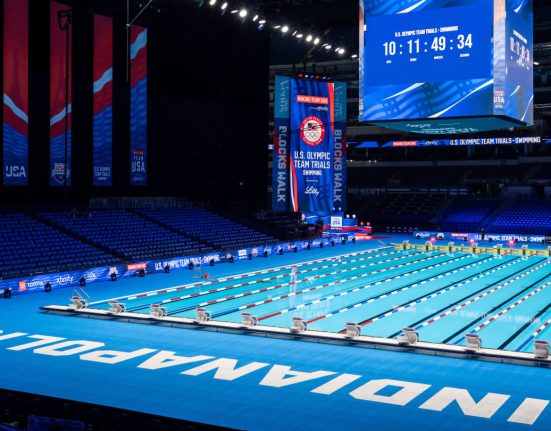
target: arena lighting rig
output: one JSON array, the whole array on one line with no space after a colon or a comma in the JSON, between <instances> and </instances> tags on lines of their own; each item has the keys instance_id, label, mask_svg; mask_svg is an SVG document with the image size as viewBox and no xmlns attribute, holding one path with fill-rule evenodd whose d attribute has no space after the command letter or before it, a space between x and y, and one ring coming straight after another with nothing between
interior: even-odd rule
<instances>
[{"instance_id":1,"label":"arena lighting rig","mask_svg":"<svg viewBox=\"0 0 551 431\"><path fill-rule=\"evenodd\" d=\"M251 22L255 23L258 30L262 30L269 27L271 30L280 32L283 37L295 37L299 43L303 41L314 46L319 46L329 52L331 49L337 56L341 57L351 51L341 45L337 45L326 42L322 43L322 40L312 32L304 32L293 28L290 24L275 21L269 23L267 18L262 15L260 11L252 11L242 6L232 6L231 2L220 0L197 0L198 6L201 7L206 3L211 7L219 7L222 16L229 10L231 15L235 15L244 23L249 16ZM357 59L359 54L353 53L351 56L352 59Z\"/></svg>"}]
</instances>

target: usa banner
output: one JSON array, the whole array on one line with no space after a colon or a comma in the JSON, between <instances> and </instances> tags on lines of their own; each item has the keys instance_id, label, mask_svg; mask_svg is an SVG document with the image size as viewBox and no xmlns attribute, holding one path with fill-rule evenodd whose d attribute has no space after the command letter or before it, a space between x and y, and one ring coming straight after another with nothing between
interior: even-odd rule
<instances>
[{"instance_id":1,"label":"usa banner","mask_svg":"<svg viewBox=\"0 0 551 431\"><path fill-rule=\"evenodd\" d=\"M130 67L130 155L131 159L130 174L130 185L147 185L147 29L139 26L131 26Z\"/></svg>"},{"instance_id":2,"label":"usa banner","mask_svg":"<svg viewBox=\"0 0 551 431\"><path fill-rule=\"evenodd\" d=\"M274 120L273 143L272 192L272 208L274 212L285 212L289 211L289 148L290 110L290 88L291 78L287 77L275 76Z\"/></svg>"},{"instance_id":3,"label":"usa banner","mask_svg":"<svg viewBox=\"0 0 551 431\"><path fill-rule=\"evenodd\" d=\"M112 146L113 124L113 23L111 19L94 13L94 34L93 85L93 186L112 186Z\"/></svg>"},{"instance_id":4,"label":"usa banner","mask_svg":"<svg viewBox=\"0 0 551 431\"><path fill-rule=\"evenodd\" d=\"M28 184L28 108L29 104L28 91L28 69L29 35L28 0L4 0L4 23L3 46L4 53L3 76L4 93L3 98L3 183L7 186L23 186Z\"/></svg>"},{"instance_id":5,"label":"usa banner","mask_svg":"<svg viewBox=\"0 0 551 431\"><path fill-rule=\"evenodd\" d=\"M291 84L291 120L290 125L292 132L290 138L290 183L291 211L305 214L328 215L333 211L334 180L333 175L334 125L335 93L334 84L329 82L292 79Z\"/></svg>"},{"instance_id":6,"label":"usa banner","mask_svg":"<svg viewBox=\"0 0 551 431\"><path fill-rule=\"evenodd\" d=\"M50 6L51 15L50 20L50 186L71 186L71 146L72 136L71 132L72 68L71 63L72 41L71 26L68 26L69 36L69 46L67 51L66 41L66 32L61 29L58 20L58 13L67 9L66 5L51 1ZM65 105L66 93L65 80L67 72L69 76L67 106ZM66 57L68 51L69 58L69 70L66 72ZM65 135L65 123L67 119L67 142Z\"/></svg>"}]
</instances>

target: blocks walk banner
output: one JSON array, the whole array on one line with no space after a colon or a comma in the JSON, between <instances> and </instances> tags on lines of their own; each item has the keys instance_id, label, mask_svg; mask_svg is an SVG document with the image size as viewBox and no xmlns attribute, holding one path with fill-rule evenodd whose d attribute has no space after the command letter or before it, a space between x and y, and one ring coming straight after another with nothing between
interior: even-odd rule
<instances>
[{"instance_id":1,"label":"blocks walk banner","mask_svg":"<svg viewBox=\"0 0 551 431\"><path fill-rule=\"evenodd\" d=\"M3 69L3 183L7 186L23 186L28 184L28 147L29 125L28 113L29 103L28 67L29 45L29 7L28 0L4 0L4 21L3 44L4 60Z\"/></svg>"},{"instance_id":2,"label":"blocks walk banner","mask_svg":"<svg viewBox=\"0 0 551 431\"><path fill-rule=\"evenodd\" d=\"M274 119L274 143L272 199L272 209L276 212L299 212L308 218L322 217L344 212L346 204L346 155L347 87L345 83L316 80L298 79L289 77L277 76L275 80Z\"/></svg>"},{"instance_id":3,"label":"blocks walk banner","mask_svg":"<svg viewBox=\"0 0 551 431\"><path fill-rule=\"evenodd\" d=\"M112 186L112 154L113 132L113 19L95 14L94 19L93 94L93 186Z\"/></svg>"},{"instance_id":4,"label":"blocks walk banner","mask_svg":"<svg viewBox=\"0 0 551 431\"><path fill-rule=\"evenodd\" d=\"M131 161L130 170L130 184L136 186L147 185L147 29L139 26L131 26L130 67L130 157Z\"/></svg>"},{"instance_id":5,"label":"blocks walk banner","mask_svg":"<svg viewBox=\"0 0 551 431\"><path fill-rule=\"evenodd\" d=\"M58 20L58 13L67 10L67 5L51 1L50 6L50 186L58 186L71 185L71 149L72 137L71 128L72 72L71 59L72 45L71 25L68 29L69 36L67 48L67 32L61 29ZM66 102L66 77L67 71L69 76L67 106ZM69 67L66 71L67 54L69 58ZM66 120L67 122L67 137L66 134Z\"/></svg>"}]
</instances>

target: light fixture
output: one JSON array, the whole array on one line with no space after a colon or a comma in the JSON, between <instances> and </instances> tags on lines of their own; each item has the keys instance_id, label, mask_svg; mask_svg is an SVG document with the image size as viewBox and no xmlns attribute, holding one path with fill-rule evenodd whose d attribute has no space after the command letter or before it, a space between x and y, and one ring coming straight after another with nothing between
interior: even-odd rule
<instances>
[{"instance_id":1,"label":"light fixture","mask_svg":"<svg viewBox=\"0 0 551 431\"><path fill-rule=\"evenodd\" d=\"M301 38L303 37L303 34L301 33L299 33L295 36L300 39Z\"/></svg>"},{"instance_id":2,"label":"light fixture","mask_svg":"<svg viewBox=\"0 0 551 431\"><path fill-rule=\"evenodd\" d=\"M316 46L318 44L320 43L320 39L319 38L315 38L313 42Z\"/></svg>"},{"instance_id":3,"label":"light fixture","mask_svg":"<svg viewBox=\"0 0 551 431\"><path fill-rule=\"evenodd\" d=\"M224 10L228 7L228 3L226 2L224 2L221 7L222 10Z\"/></svg>"},{"instance_id":4,"label":"light fixture","mask_svg":"<svg viewBox=\"0 0 551 431\"><path fill-rule=\"evenodd\" d=\"M239 12L239 16L242 18L245 18L246 17L248 13L246 9L241 9Z\"/></svg>"},{"instance_id":5,"label":"light fixture","mask_svg":"<svg viewBox=\"0 0 551 431\"><path fill-rule=\"evenodd\" d=\"M209 2L209 6L210 5L212 6L216 4L217 0L210 0Z\"/></svg>"},{"instance_id":6,"label":"light fixture","mask_svg":"<svg viewBox=\"0 0 551 431\"><path fill-rule=\"evenodd\" d=\"M328 50L332 48L332 46L328 44L328 45L325 46L325 49Z\"/></svg>"},{"instance_id":7,"label":"light fixture","mask_svg":"<svg viewBox=\"0 0 551 431\"><path fill-rule=\"evenodd\" d=\"M230 13L232 14L235 14L239 12L239 10L235 9L233 11L232 9Z\"/></svg>"},{"instance_id":8,"label":"light fixture","mask_svg":"<svg viewBox=\"0 0 551 431\"><path fill-rule=\"evenodd\" d=\"M312 35L308 35L306 38L307 43L308 42L312 41L313 38Z\"/></svg>"},{"instance_id":9,"label":"light fixture","mask_svg":"<svg viewBox=\"0 0 551 431\"><path fill-rule=\"evenodd\" d=\"M346 50L345 52L345 49L341 48L340 50L339 48L338 54L342 55L345 54Z\"/></svg>"},{"instance_id":10,"label":"light fixture","mask_svg":"<svg viewBox=\"0 0 551 431\"><path fill-rule=\"evenodd\" d=\"M258 20L259 16L257 15L255 15L252 20L254 22L256 22Z\"/></svg>"},{"instance_id":11,"label":"light fixture","mask_svg":"<svg viewBox=\"0 0 551 431\"><path fill-rule=\"evenodd\" d=\"M260 25L264 25L266 22L266 20L264 19L260 20L259 23Z\"/></svg>"},{"instance_id":12,"label":"light fixture","mask_svg":"<svg viewBox=\"0 0 551 431\"><path fill-rule=\"evenodd\" d=\"M351 57L351 58L355 58L353 59L358 58L358 55L357 54L353 54Z\"/></svg>"},{"instance_id":13,"label":"light fixture","mask_svg":"<svg viewBox=\"0 0 551 431\"><path fill-rule=\"evenodd\" d=\"M285 27L284 25L281 29L282 33L287 33L289 31L289 27L285 25Z\"/></svg>"}]
</instances>

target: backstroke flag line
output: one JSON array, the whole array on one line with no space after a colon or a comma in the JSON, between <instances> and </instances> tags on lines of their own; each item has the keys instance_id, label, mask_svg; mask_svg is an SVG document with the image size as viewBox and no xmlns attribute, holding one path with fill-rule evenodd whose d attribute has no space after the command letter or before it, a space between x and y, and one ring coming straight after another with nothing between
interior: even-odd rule
<instances>
[{"instance_id":1,"label":"backstroke flag line","mask_svg":"<svg viewBox=\"0 0 551 431\"><path fill-rule=\"evenodd\" d=\"M5 186L21 186L28 185L28 108L29 104L28 91L29 18L28 11L28 0L4 0L4 31L3 48L4 52L3 79L4 90L3 101L3 182Z\"/></svg>"},{"instance_id":2,"label":"backstroke flag line","mask_svg":"<svg viewBox=\"0 0 551 431\"><path fill-rule=\"evenodd\" d=\"M113 20L109 18L94 13L94 32L93 89L93 186L112 186L112 152L113 128Z\"/></svg>"},{"instance_id":3,"label":"backstroke flag line","mask_svg":"<svg viewBox=\"0 0 551 431\"><path fill-rule=\"evenodd\" d=\"M147 185L147 29L139 26L131 26L130 67L130 156L131 160L130 173L130 185Z\"/></svg>"},{"instance_id":4,"label":"backstroke flag line","mask_svg":"<svg viewBox=\"0 0 551 431\"><path fill-rule=\"evenodd\" d=\"M68 106L65 105L66 90L65 86L66 68L66 32L60 29L58 22L58 12L67 9L66 5L51 1L50 6L51 10L50 25L50 186L64 186L66 175L67 186L71 186L71 144L72 138L71 133L72 67L71 63L72 41L71 26L69 26L69 89ZM67 115L68 121L67 151L65 151L65 121Z\"/></svg>"}]
</instances>

